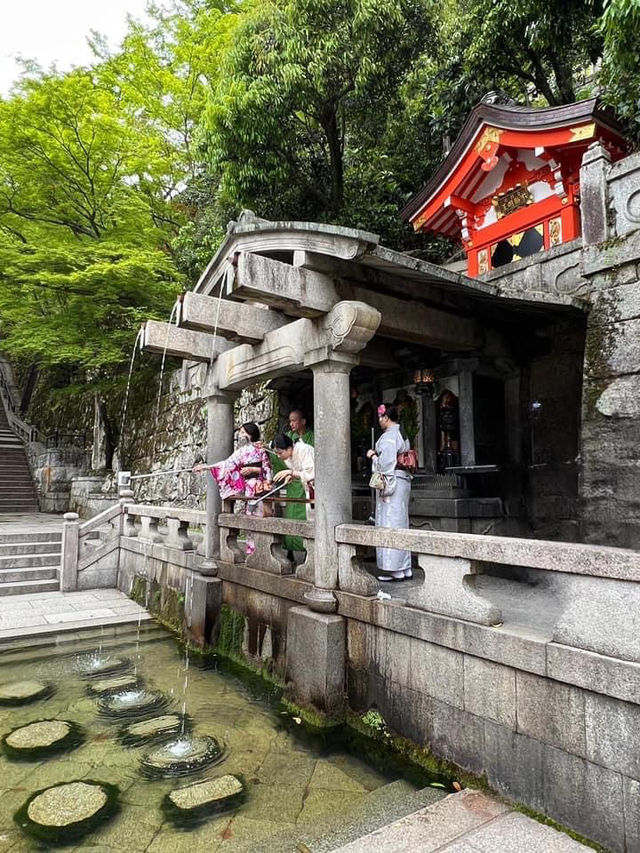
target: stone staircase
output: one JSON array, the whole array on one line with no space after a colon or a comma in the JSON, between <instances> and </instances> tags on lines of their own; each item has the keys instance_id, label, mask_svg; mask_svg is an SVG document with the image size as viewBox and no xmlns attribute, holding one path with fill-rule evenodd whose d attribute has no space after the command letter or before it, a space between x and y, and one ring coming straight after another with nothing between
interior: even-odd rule
<instances>
[{"instance_id":1,"label":"stone staircase","mask_svg":"<svg viewBox=\"0 0 640 853\"><path fill-rule=\"evenodd\" d=\"M20 438L12 431L2 402L0 402L0 515L7 513L29 513L38 512L38 503L36 491L28 464L24 445Z\"/></svg>"},{"instance_id":2,"label":"stone staircase","mask_svg":"<svg viewBox=\"0 0 640 853\"><path fill-rule=\"evenodd\" d=\"M61 532L26 532L24 533L0 533L0 596L40 593L59 590L59 573L61 558Z\"/></svg>"}]
</instances>

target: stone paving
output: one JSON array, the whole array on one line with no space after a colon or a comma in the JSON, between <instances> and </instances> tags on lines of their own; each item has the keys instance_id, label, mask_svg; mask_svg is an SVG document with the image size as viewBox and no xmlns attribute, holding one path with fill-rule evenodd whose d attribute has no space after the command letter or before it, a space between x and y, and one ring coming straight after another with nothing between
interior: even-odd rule
<instances>
[{"instance_id":1,"label":"stone paving","mask_svg":"<svg viewBox=\"0 0 640 853\"><path fill-rule=\"evenodd\" d=\"M449 796L437 804L429 806L392 823L351 843L336 849L334 853L433 853L495 853L500 850L506 853L586 853L591 849L577 842L567 835L517 812L513 812L508 806L495 800L480 792L471 789Z\"/></svg>"},{"instance_id":2,"label":"stone paving","mask_svg":"<svg viewBox=\"0 0 640 853\"><path fill-rule=\"evenodd\" d=\"M63 524L63 516L59 514L37 513L0 513L0 534L16 534L46 532L61 532Z\"/></svg>"},{"instance_id":3,"label":"stone paving","mask_svg":"<svg viewBox=\"0 0 640 853\"><path fill-rule=\"evenodd\" d=\"M143 621L147 621L151 618L147 612L117 589L99 589L67 593L55 592L9 596L0 599L0 641L32 638L36 635L74 631L81 629Z\"/></svg>"}]
</instances>

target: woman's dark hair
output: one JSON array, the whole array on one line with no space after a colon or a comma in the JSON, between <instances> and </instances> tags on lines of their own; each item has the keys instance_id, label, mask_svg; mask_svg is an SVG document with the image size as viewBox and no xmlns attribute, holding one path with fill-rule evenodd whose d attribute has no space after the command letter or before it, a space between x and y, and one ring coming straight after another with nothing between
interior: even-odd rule
<instances>
[{"instance_id":1,"label":"woman's dark hair","mask_svg":"<svg viewBox=\"0 0 640 853\"><path fill-rule=\"evenodd\" d=\"M293 447L293 441L287 434L281 433L275 436L273 440L273 445L274 449L279 450L286 450Z\"/></svg>"},{"instance_id":2,"label":"woman's dark hair","mask_svg":"<svg viewBox=\"0 0 640 853\"><path fill-rule=\"evenodd\" d=\"M392 404L385 404L385 413L389 419L395 423L399 423L399 417L398 410L396 406Z\"/></svg>"},{"instance_id":3,"label":"woman's dark hair","mask_svg":"<svg viewBox=\"0 0 640 853\"><path fill-rule=\"evenodd\" d=\"M260 430L258 426L255 422L249 422L242 424L242 428L246 432L250 439L250 440L254 442L260 440Z\"/></svg>"}]
</instances>

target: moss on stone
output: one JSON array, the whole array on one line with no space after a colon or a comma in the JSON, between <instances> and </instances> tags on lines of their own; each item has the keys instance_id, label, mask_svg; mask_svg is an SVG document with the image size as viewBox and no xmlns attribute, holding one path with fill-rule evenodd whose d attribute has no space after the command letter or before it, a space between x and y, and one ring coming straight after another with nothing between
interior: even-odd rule
<instances>
[{"instance_id":1,"label":"moss on stone","mask_svg":"<svg viewBox=\"0 0 640 853\"><path fill-rule=\"evenodd\" d=\"M218 618L218 634L215 648L220 654L237 659L242 658L242 645L244 636L245 618L241 612L237 611L225 604L223 604L220 610Z\"/></svg>"}]
</instances>

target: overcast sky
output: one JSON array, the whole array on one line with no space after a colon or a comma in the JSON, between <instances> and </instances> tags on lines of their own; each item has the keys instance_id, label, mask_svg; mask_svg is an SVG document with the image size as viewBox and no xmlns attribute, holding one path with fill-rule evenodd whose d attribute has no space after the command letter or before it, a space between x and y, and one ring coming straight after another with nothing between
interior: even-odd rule
<instances>
[{"instance_id":1,"label":"overcast sky","mask_svg":"<svg viewBox=\"0 0 640 853\"><path fill-rule=\"evenodd\" d=\"M20 68L15 61L16 56L35 60L46 69L53 63L63 71L74 65L85 65L91 61L92 55L86 41L92 30L97 30L106 36L111 47L116 47L125 33L127 13L136 18L143 18L147 0L0 0L0 94L6 94L19 75Z\"/></svg>"}]
</instances>

